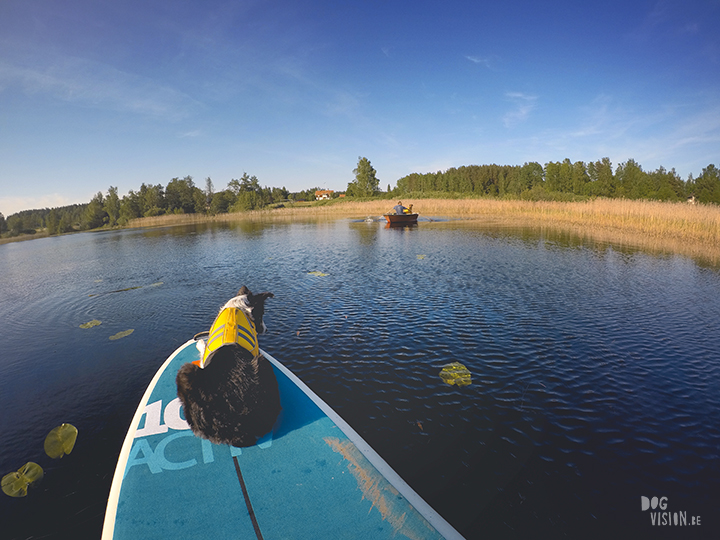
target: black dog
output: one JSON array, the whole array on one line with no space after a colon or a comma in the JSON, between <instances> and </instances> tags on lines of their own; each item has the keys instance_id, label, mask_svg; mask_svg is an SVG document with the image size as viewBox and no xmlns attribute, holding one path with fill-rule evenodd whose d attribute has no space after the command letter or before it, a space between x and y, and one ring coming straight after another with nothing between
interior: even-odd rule
<instances>
[{"instance_id":1,"label":"black dog","mask_svg":"<svg viewBox=\"0 0 720 540\"><path fill-rule=\"evenodd\" d=\"M195 434L216 443L241 447L254 445L258 439L270 431L281 410L277 380L270 362L260 354L256 336L266 331L263 319L265 299L274 297L272 293L267 292L254 295L243 285L236 297L227 302L218 315L209 334L201 360L183 365L176 376L178 395L182 403L186 420Z\"/></svg>"}]
</instances>

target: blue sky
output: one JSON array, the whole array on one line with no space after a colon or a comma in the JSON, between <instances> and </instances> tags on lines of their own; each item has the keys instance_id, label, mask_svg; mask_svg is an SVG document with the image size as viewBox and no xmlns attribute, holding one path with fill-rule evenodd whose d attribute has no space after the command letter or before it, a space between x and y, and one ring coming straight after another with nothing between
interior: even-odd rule
<instances>
[{"instance_id":1,"label":"blue sky","mask_svg":"<svg viewBox=\"0 0 720 540\"><path fill-rule=\"evenodd\" d=\"M121 196L145 183L166 185L173 177L192 176L201 188L209 175L217 191L245 172L258 177L260 184L298 190L317 186L344 191L360 156L370 158L383 188L409 173L443 170L453 166L490 163L520 165L528 161L594 161L607 156L616 165L632 157L647 170L674 167L683 179L720 159L720 0L583 1L315 1L1 0L0 5L0 211L7 216L19 210L86 202L96 193L117 185Z\"/></svg>"}]
</instances>

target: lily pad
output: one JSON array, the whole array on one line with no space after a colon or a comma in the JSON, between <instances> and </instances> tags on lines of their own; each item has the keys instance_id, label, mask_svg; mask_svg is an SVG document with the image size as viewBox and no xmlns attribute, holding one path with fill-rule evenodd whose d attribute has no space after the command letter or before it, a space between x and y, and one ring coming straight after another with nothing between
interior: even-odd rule
<instances>
[{"instance_id":1,"label":"lily pad","mask_svg":"<svg viewBox=\"0 0 720 540\"><path fill-rule=\"evenodd\" d=\"M454 362L444 366L439 374L444 383L451 385L455 384L459 386L466 386L472 384L471 374L465 366L458 362Z\"/></svg>"},{"instance_id":2,"label":"lily pad","mask_svg":"<svg viewBox=\"0 0 720 540\"><path fill-rule=\"evenodd\" d=\"M12 497L23 497L27 495L27 489L29 485L42 479L43 475L43 469L37 464L33 462L28 462L20 468L17 472L9 473L2 478L1 484L1 488L4 493Z\"/></svg>"},{"instance_id":3,"label":"lily pad","mask_svg":"<svg viewBox=\"0 0 720 540\"><path fill-rule=\"evenodd\" d=\"M319 277L324 277L330 275L319 271L312 271L307 273L310 275L313 275Z\"/></svg>"},{"instance_id":4,"label":"lily pad","mask_svg":"<svg viewBox=\"0 0 720 540\"><path fill-rule=\"evenodd\" d=\"M98 325L102 324L101 321L97 320L91 320L78 326L83 329L88 329Z\"/></svg>"},{"instance_id":5,"label":"lily pad","mask_svg":"<svg viewBox=\"0 0 720 540\"><path fill-rule=\"evenodd\" d=\"M135 329L127 329L129 330L122 331L114 335L109 337L110 340L117 340L127 336L133 333Z\"/></svg>"},{"instance_id":6,"label":"lily pad","mask_svg":"<svg viewBox=\"0 0 720 540\"><path fill-rule=\"evenodd\" d=\"M63 423L63 424L51 430L47 436L44 443L44 448L47 455L54 459L62 458L65 454L70 454L75 444L77 438L78 432L77 428L71 424Z\"/></svg>"},{"instance_id":7,"label":"lily pad","mask_svg":"<svg viewBox=\"0 0 720 540\"><path fill-rule=\"evenodd\" d=\"M91 297L95 297L107 294L122 292L139 289L143 287L141 286L132 286L134 287L130 287L116 290L99 293L94 294L90 294L87 296Z\"/></svg>"}]
</instances>

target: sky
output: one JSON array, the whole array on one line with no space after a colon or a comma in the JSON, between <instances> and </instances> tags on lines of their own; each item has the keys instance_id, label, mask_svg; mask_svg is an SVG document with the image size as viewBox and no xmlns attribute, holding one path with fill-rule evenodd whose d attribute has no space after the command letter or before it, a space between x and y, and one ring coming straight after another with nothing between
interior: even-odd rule
<instances>
[{"instance_id":1,"label":"sky","mask_svg":"<svg viewBox=\"0 0 720 540\"><path fill-rule=\"evenodd\" d=\"M201 189L210 176L217 192L245 172L258 178L260 185L297 191L312 188L345 190L361 156L370 160L384 189L411 172L427 173L465 165L544 163L565 160L590 162L609 156L614 166L633 158L646 170L675 168L683 179L720 160L720 0L502 1L286 0L0 0L0 212L7 216L21 210L88 202L95 194L115 185L121 196L145 183L166 185L172 178L190 176Z\"/></svg>"}]
</instances>

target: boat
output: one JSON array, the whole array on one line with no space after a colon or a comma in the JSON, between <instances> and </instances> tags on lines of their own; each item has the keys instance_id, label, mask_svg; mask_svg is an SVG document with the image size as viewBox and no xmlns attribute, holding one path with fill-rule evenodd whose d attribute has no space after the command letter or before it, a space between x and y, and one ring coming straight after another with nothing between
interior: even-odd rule
<instances>
[{"instance_id":1,"label":"boat","mask_svg":"<svg viewBox=\"0 0 720 540\"><path fill-rule=\"evenodd\" d=\"M384 214L388 224L393 225L402 225L413 224L417 223L419 213L414 213L410 214Z\"/></svg>"}]
</instances>

